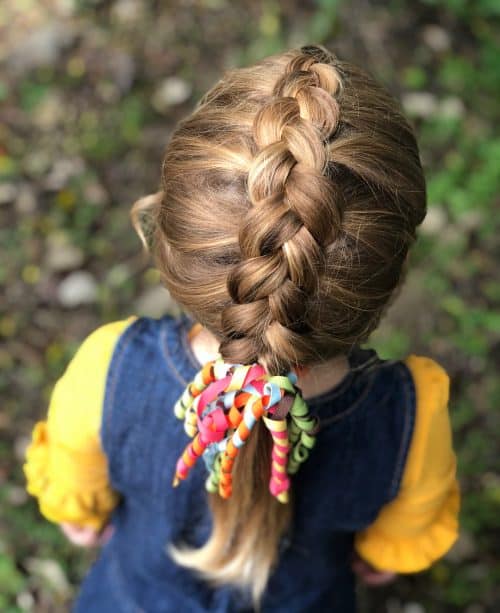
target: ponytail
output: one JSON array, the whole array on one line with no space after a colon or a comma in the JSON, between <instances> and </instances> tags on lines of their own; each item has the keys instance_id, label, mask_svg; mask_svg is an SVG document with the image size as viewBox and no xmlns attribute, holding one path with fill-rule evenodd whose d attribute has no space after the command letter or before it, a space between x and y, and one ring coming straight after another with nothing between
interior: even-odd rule
<instances>
[{"instance_id":1,"label":"ponytail","mask_svg":"<svg viewBox=\"0 0 500 613\"><path fill-rule=\"evenodd\" d=\"M270 376L261 364L243 365L230 365L220 359L206 364L187 387L174 408L175 415L184 421L184 430L193 439L177 462L173 486L187 478L190 470L202 455L209 472L205 488L212 494L227 499L231 497L233 488L233 467L257 423L260 419L272 436L271 464L267 469L270 494L281 503L289 503L290 475L296 473L301 463L306 460L315 441L314 435L316 420L310 415L299 390L295 387L296 377L293 373L283 376ZM253 554L248 558L243 557L238 547L229 554L226 547L221 547L215 530L210 540L198 551L169 548L173 559L195 571L214 583L225 583L237 576L240 588L253 590L254 605L257 606L266 578L263 573L268 546L262 539L253 544ZM245 531L243 524L226 524L226 540L236 544L238 532ZM259 567L252 568L252 560L260 560ZM251 483L242 482L242 486L251 487ZM240 569L234 562L240 558ZM222 553L226 550L226 562ZM260 578L256 588L256 576ZM239 482L245 475L239 475Z\"/></svg>"}]
</instances>

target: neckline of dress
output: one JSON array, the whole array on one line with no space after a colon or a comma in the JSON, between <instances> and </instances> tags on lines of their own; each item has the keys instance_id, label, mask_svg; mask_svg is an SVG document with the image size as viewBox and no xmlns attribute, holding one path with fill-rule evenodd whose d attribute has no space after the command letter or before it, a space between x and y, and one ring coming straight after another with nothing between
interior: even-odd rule
<instances>
[{"instance_id":1,"label":"neckline of dress","mask_svg":"<svg viewBox=\"0 0 500 613\"><path fill-rule=\"evenodd\" d=\"M312 408L319 408L324 405L340 399L342 395L346 393L354 382L359 379L360 374L365 370L366 366L379 358L373 349L362 349L356 345L347 355L350 368L344 377L335 385L330 389L319 394L306 399L307 404ZM181 360L177 361L177 366L180 370L179 374L189 383L202 366L199 362L192 349L189 340L189 333L193 323L193 319L186 314L183 314L180 319L179 334L180 348L183 354ZM342 409L349 408L343 405Z\"/></svg>"}]
</instances>

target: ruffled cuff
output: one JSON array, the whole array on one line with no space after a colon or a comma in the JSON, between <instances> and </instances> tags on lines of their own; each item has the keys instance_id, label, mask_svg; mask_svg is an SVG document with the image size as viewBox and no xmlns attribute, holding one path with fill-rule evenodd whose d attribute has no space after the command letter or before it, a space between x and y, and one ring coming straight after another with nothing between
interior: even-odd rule
<instances>
[{"instance_id":1,"label":"ruffled cuff","mask_svg":"<svg viewBox=\"0 0 500 613\"><path fill-rule=\"evenodd\" d=\"M427 569L437 560L446 554L458 537L458 517L460 506L460 494L458 484L456 480L447 498L432 523L416 534L409 536L394 536L377 527L376 523L356 535L355 542L355 549L360 556L378 570L391 571L399 573L413 573Z\"/></svg>"},{"instance_id":2,"label":"ruffled cuff","mask_svg":"<svg viewBox=\"0 0 500 613\"><path fill-rule=\"evenodd\" d=\"M89 454L80 454L55 443L50 440L46 422L38 422L34 428L31 443L26 452L26 462L23 467L27 482L27 491L38 499L40 511L45 518L56 523L66 522L99 530L105 525L111 512L118 502L119 496L109 487L106 471L103 471L102 459L95 456L88 458ZM87 459L87 464L90 468L85 477L78 478L77 470L81 468L83 459Z\"/></svg>"}]
</instances>

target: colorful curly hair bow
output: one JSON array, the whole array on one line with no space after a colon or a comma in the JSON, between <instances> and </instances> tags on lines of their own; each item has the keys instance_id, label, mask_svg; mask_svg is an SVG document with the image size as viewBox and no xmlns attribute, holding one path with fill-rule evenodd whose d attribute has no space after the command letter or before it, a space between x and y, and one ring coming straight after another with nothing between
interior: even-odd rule
<instances>
[{"instance_id":1,"label":"colorful curly hair bow","mask_svg":"<svg viewBox=\"0 0 500 613\"><path fill-rule=\"evenodd\" d=\"M230 498L232 490L232 470L235 459L257 421L262 418L273 439L271 474L269 490L280 502L287 503L290 484L289 474L294 474L307 458L315 440L316 419L311 416L299 390L295 387L296 377L293 373L283 376L270 376L260 364L243 365L226 363L220 358L205 365L186 388L174 408L175 415L184 421L185 432L194 440L187 445L177 464L173 483L174 487L186 478L199 457L203 456L209 475L205 485L208 491L217 492L224 498Z\"/></svg>"}]
</instances>

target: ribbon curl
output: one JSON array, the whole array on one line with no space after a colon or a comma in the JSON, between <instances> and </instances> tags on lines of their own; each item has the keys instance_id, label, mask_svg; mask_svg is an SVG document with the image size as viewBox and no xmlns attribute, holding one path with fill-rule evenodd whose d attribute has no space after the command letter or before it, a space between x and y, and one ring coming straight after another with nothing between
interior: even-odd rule
<instances>
[{"instance_id":1,"label":"ribbon curl","mask_svg":"<svg viewBox=\"0 0 500 613\"><path fill-rule=\"evenodd\" d=\"M184 421L184 429L192 439L177 462L173 485L177 486L181 480L186 479L199 457L203 456L209 475L205 484L208 491L217 492L224 498L230 498L232 491L232 471L235 459L248 438L256 422L262 418L273 439L271 474L269 485L270 493L284 504L289 500L290 479L288 475L295 473L308 456L315 442L314 433L316 421L311 415L296 385L296 377L292 372L285 376L272 376L258 363L248 365L228 364L220 358L204 365L184 391L174 408L175 415ZM282 402L286 397L289 402Z\"/></svg>"}]
</instances>

